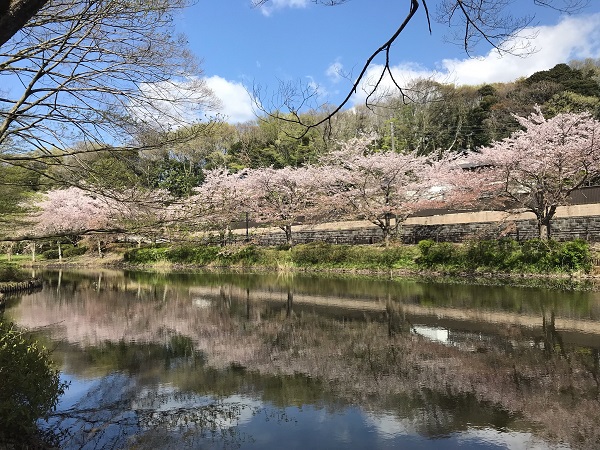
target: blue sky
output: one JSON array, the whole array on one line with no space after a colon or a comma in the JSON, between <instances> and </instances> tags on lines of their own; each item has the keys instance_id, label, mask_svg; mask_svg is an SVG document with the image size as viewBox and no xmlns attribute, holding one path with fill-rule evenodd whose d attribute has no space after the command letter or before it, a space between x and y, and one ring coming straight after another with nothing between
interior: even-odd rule
<instances>
[{"instance_id":1,"label":"blue sky","mask_svg":"<svg viewBox=\"0 0 600 450\"><path fill-rule=\"evenodd\" d=\"M264 93L277 91L280 80L285 82L311 84L318 87L320 102L336 103L348 92L350 81L339 76L339 70L356 75L367 57L390 37L407 13L409 1L371 0L352 0L342 6L330 7L316 5L310 0L272 0L268 9L253 8L250 0L199 0L197 4L185 10L176 20L177 29L187 35L191 49L203 61L202 65L207 82L224 104L222 112L231 123L254 119L250 100L244 87L251 89L254 84L261 85ZM479 47L474 59L467 57L461 47L447 41L451 30L434 22L432 36L428 33L424 10L420 10L393 47L391 62L396 76L407 82L416 77L433 77L441 81L456 84L475 84L510 81L573 59L600 58L600 0L591 0L589 6L577 14L566 17L551 9L533 6L533 0L519 0L513 3L515 14L536 14L530 34L538 34L531 42L537 51L527 57L498 56L488 48ZM351 102L355 104L365 98L360 91ZM434 10L438 0L429 0L430 10Z\"/></svg>"}]
</instances>

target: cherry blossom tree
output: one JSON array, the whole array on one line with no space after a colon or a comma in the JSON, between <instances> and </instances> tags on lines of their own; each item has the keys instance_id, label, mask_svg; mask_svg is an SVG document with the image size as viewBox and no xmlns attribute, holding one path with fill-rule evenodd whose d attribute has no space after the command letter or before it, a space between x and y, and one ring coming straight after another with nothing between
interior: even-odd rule
<instances>
[{"instance_id":1,"label":"cherry blossom tree","mask_svg":"<svg viewBox=\"0 0 600 450\"><path fill-rule=\"evenodd\" d=\"M528 117L515 117L523 128L508 138L481 149L479 153L468 156L472 170L459 172L454 169L454 186L462 185L463 191L467 186L471 192L470 198L476 198L483 204L501 204L505 210L533 213L537 220L540 238L550 237L550 225L558 207L569 204L571 192L600 176L600 123L587 113L573 114L560 114L547 120L538 109Z\"/></svg>"},{"instance_id":2,"label":"cherry blossom tree","mask_svg":"<svg viewBox=\"0 0 600 450\"><path fill-rule=\"evenodd\" d=\"M252 213L255 220L276 226L285 232L287 245L293 245L292 226L300 221L311 222L323 214L324 208L329 208L329 202L324 201L324 187L328 184L326 180L328 173L317 167L309 166L305 167L286 167L281 169L265 168L246 171L243 183L247 205Z\"/></svg>"},{"instance_id":3,"label":"cherry blossom tree","mask_svg":"<svg viewBox=\"0 0 600 450\"><path fill-rule=\"evenodd\" d=\"M391 237L397 234L400 225L410 215L422 207L427 200L427 192L430 187L431 165L425 158L413 152L404 154L393 152L378 152L370 149L376 138L375 134L352 139L343 144L340 149L331 153L321 160L326 165L321 168L335 177L330 199L332 204L339 208L341 214L351 217L364 217L382 230L384 241L387 245Z\"/></svg>"},{"instance_id":4,"label":"cherry blossom tree","mask_svg":"<svg viewBox=\"0 0 600 450\"><path fill-rule=\"evenodd\" d=\"M248 211L246 205L247 193L243 186L243 179L245 172L234 174L225 169L206 170L204 183L193 191L196 192L186 200L187 210L187 220L192 223L200 223L203 228L218 231L221 237L222 244L226 244L231 227L231 223L240 219L242 214Z\"/></svg>"},{"instance_id":5,"label":"cherry blossom tree","mask_svg":"<svg viewBox=\"0 0 600 450\"><path fill-rule=\"evenodd\" d=\"M114 217L112 213L111 200L97 195L93 195L79 188L71 187L66 189L58 189L49 191L35 206L38 211L34 218L35 222L34 231L37 235L63 237L69 235L78 235L93 232L105 232L114 225ZM60 238L57 242L59 254L59 260L63 258L60 245Z\"/></svg>"}]
</instances>

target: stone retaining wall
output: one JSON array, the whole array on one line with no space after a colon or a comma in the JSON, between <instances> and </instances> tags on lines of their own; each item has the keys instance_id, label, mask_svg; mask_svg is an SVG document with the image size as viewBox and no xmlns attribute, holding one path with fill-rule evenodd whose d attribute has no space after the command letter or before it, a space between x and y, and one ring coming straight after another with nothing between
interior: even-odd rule
<instances>
[{"instance_id":1,"label":"stone retaining wall","mask_svg":"<svg viewBox=\"0 0 600 450\"><path fill-rule=\"evenodd\" d=\"M472 239L496 239L500 237L508 237L518 240L534 238L538 236L537 225L535 219L520 219L489 222L449 223L427 224L409 223L402 225L399 235L404 243L415 243L424 239L430 239L440 242L461 242ZM307 243L316 241L343 244L370 244L380 242L384 239L381 230L373 225L345 228L343 223L338 223L336 227L330 225L329 228L315 227L313 229L299 226L293 228L293 235L294 243ZM593 242L600 242L600 216L582 216L578 217L556 217L551 224L551 237L559 241L573 240L578 238ZM285 244L285 234L281 231L271 230L267 231L263 230L252 234L252 240L260 245L280 245ZM238 240L243 240L242 236L238 236Z\"/></svg>"}]
</instances>

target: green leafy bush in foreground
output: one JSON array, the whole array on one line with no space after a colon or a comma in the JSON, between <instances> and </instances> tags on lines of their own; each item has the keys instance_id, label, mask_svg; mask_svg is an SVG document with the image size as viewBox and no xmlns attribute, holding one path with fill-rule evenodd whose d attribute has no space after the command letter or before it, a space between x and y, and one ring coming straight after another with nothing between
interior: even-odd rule
<instances>
[{"instance_id":1,"label":"green leafy bush in foreground","mask_svg":"<svg viewBox=\"0 0 600 450\"><path fill-rule=\"evenodd\" d=\"M478 271L484 270L504 272L559 272L590 271L592 264L592 259L589 244L582 240L559 242L552 240L531 239L522 243L509 239L476 241L460 245L445 243L437 243L427 239L418 243L420 254L416 261L420 266L429 268L459 270Z\"/></svg>"},{"instance_id":2,"label":"green leafy bush in foreground","mask_svg":"<svg viewBox=\"0 0 600 450\"><path fill-rule=\"evenodd\" d=\"M0 444L9 444L17 448L26 447L37 440L38 431L36 421L47 416L55 407L66 386L59 380L59 371L53 368L48 351L38 344L36 340L26 335L13 324L0 321L0 425Z\"/></svg>"}]
</instances>

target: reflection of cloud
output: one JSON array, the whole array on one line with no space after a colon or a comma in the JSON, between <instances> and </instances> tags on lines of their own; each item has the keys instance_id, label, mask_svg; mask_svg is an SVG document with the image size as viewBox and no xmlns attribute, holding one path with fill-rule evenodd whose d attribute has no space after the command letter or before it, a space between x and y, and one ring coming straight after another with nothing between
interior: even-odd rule
<instances>
[{"instance_id":1,"label":"reflection of cloud","mask_svg":"<svg viewBox=\"0 0 600 450\"><path fill-rule=\"evenodd\" d=\"M383 439L392 439L403 435L414 434L414 430L411 431L412 427L408 421L402 421L393 415L385 413L365 413L365 421L368 426L374 428L379 437Z\"/></svg>"},{"instance_id":2,"label":"reflection of cloud","mask_svg":"<svg viewBox=\"0 0 600 450\"><path fill-rule=\"evenodd\" d=\"M500 448L509 448L513 450L523 450L536 449L538 450L555 449L553 450L570 448L567 446L558 446L554 445L550 446L539 439L535 438L531 433L515 432L503 432L489 428L484 428L480 429L468 429L457 435L458 444L467 447L474 441L483 441L485 447L493 446Z\"/></svg>"},{"instance_id":3,"label":"reflection of cloud","mask_svg":"<svg viewBox=\"0 0 600 450\"><path fill-rule=\"evenodd\" d=\"M241 395L235 395L221 399L209 396L201 396L190 393L185 393L172 386L166 385L160 385L155 388L144 388L132 402L131 409L137 411L141 417L146 418L142 422L148 430L158 427L164 427L168 429L174 429L186 426L192 427L196 424L208 423L216 429L223 430L239 426L248 422L255 416L256 411L263 408L263 403Z\"/></svg>"},{"instance_id":4,"label":"reflection of cloud","mask_svg":"<svg viewBox=\"0 0 600 450\"><path fill-rule=\"evenodd\" d=\"M479 58L451 59L444 59L437 70L431 70L412 63L401 63L390 68L393 76L400 86L405 87L417 79L431 79L444 83L455 83L459 85L476 85L497 82L509 82L524 76L528 76L538 71L550 69L557 64L566 62L572 59L600 58L600 13L583 17L565 17L557 25L533 27L524 31L523 36L534 36L530 41L530 47L537 51L525 56L512 55L507 53L501 54L494 50ZM373 65L368 71L361 87L353 99L353 104L362 103L375 82L382 75L383 65ZM381 82L381 95L386 91L398 92L390 77L387 73ZM526 48L527 44L522 37L506 44L506 48ZM330 74L331 66L326 73Z\"/></svg>"},{"instance_id":5,"label":"reflection of cloud","mask_svg":"<svg viewBox=\"0 0 600 450\"><path fill-rule=\"evenodd\" d=\"M449 334L449 330L444 328L438 327L433 327L417 325L413 325L413 330L418 334L428 339L444 343L448 343Z\"/></svg>"}]
</instances>

